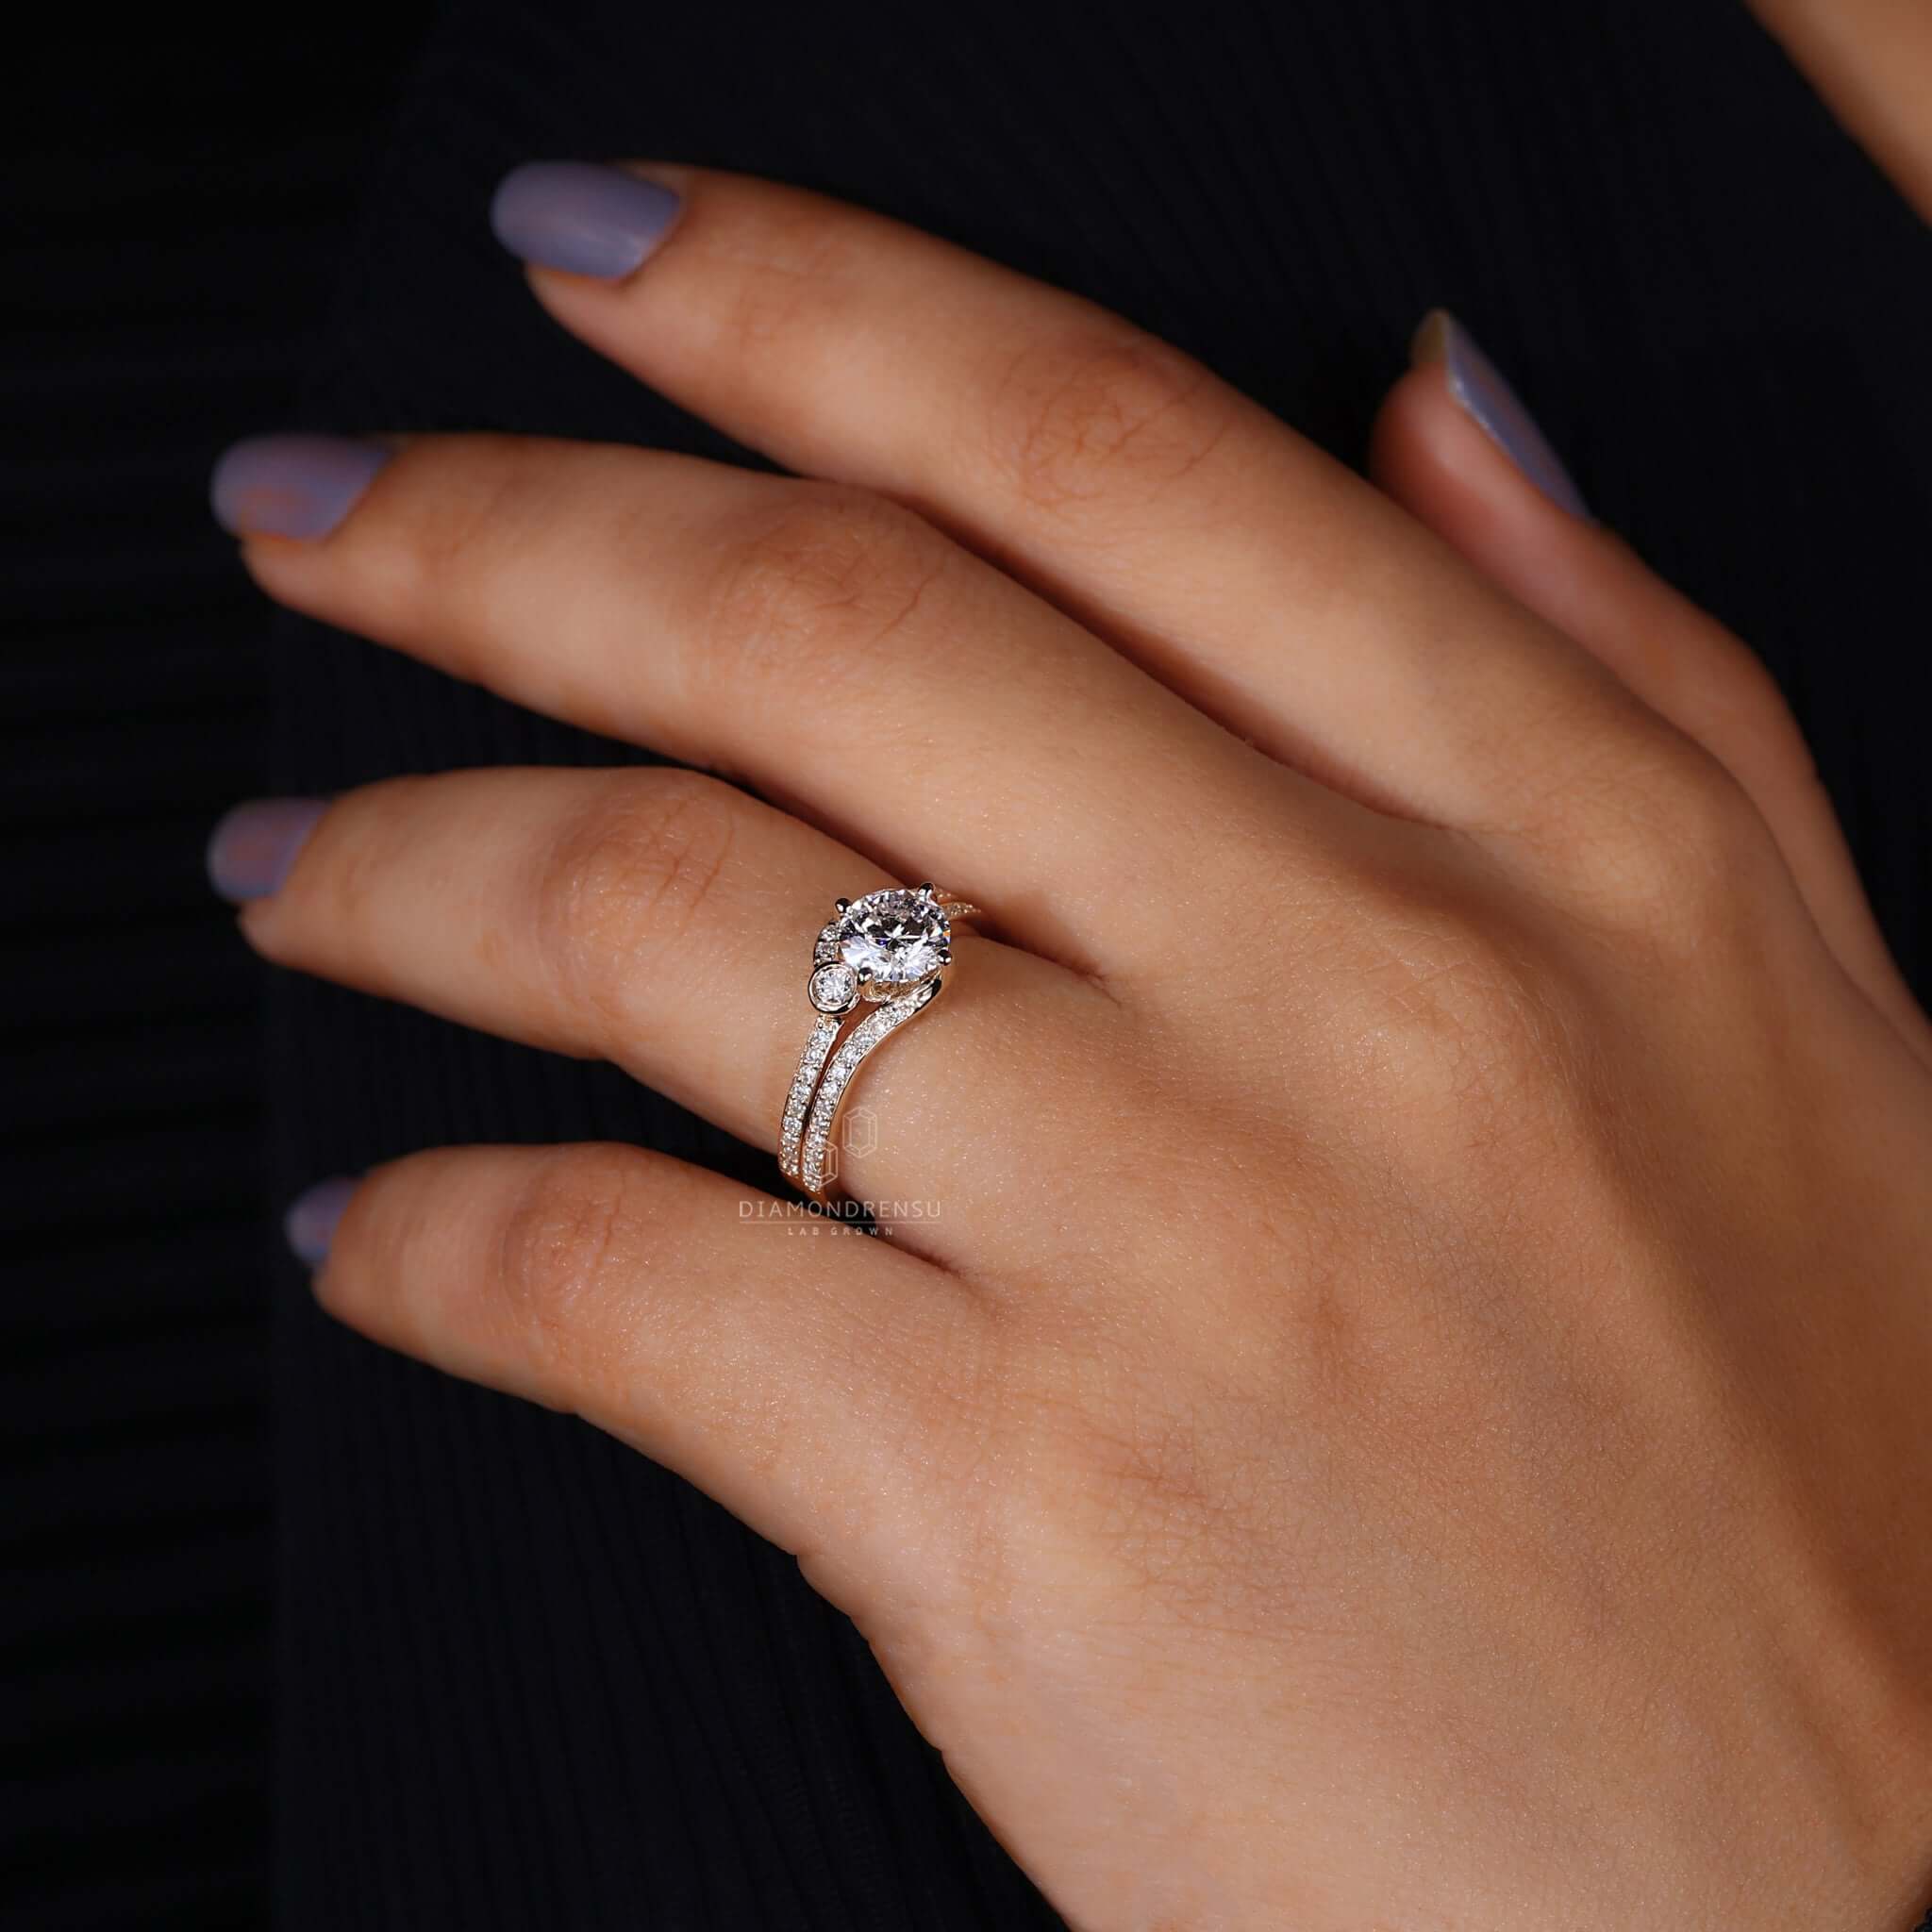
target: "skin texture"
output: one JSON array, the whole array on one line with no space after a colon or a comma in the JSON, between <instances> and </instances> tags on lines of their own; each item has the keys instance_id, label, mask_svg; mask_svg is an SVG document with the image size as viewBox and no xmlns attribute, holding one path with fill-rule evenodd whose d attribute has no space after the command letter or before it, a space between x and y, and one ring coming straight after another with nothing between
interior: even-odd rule
<instances>
[{"instance_id":1,"label":"skin texture","mask_svg":"<svg viewBox=\"0 0 1932 1932\"><path fill-rule=\"evenodd\" d=\"M891 1242L747 1237L736 1185L628 1147L432 1150L371 1173L348 1197L315 1290L343 1322L454 1372L579 1414L687 1474L781 1545L858 1624L974 1804L1078 1928L1600 1928L1905 1924L1932 1880L1932 1450L1921 1416L1932 1367L1932 1094L1924 1024L1884 955L1792 724L1749 652L1522 478L1425 365L1391 395L1368 483L1117 317L883 220L770 182L662 165L684 210L644 266L612 282L537 271L533 290L565 327L797 475L778 478L661 453L461 437L408 441L326 538L247 537L246 561L270 595L528 704L663 749L698 771L487 772L396 781L337 800L242 924L264 956L567 1053L603 1056L767 1148L801 1036L803 957L834 895L930 877L992 909L943 1000L864 1070L880 1142L848 1168L854 1192L942 1204Z\"/></svg>"}]
</instances>

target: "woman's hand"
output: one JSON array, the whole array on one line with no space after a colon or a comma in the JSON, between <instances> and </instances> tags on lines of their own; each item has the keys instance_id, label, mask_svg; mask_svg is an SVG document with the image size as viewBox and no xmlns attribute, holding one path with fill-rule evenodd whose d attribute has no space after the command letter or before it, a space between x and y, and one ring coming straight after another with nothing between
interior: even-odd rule
<instances>
[{"instance_id":1,"label":"woman's hand","mask_svg":"<svg viewBox=\"0 0 1932 1932\"><path fill-rule=\"evenodd\" d=\"M1426 362L1385 413L1373 490L1181 355L1091 307L886 221L774 185L676 167L639 179L568 166L512 176L497 211L539 293L566 327L805 481L663 453L485 438L246 444L225 464L217 499L271 595L531 705L704 769L476 772L380 784L311 812L244 811L215 851L263 955L561 1052L608 1057L734 1133L771 1148L803 1029L802 959L835 895L931 877L990 908L995 939L962 938L955 989L861 1074L877 1145L846 1159L852 1193L931 1206L889 1241L777 1232L724 1179L630 1147L442 1149L391 1164L304 1208L324 1304L369 1335L462 1374L579 1413L684 1473L785 1547L865 1632L913 1715L1009 1849L1079 1927L1703 1927L1774 1923L1891 1932L1932 1884L1931 1081L1925 1026L1885 958L1791 724L1752 659L1597 530L1539 496L1457 406L1471 364Z\"/></svg>"}]
</instances>

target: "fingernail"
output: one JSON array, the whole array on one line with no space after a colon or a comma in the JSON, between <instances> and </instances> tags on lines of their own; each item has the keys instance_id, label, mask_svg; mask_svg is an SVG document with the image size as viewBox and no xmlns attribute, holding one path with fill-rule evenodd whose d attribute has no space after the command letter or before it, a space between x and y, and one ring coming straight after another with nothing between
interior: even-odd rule
<instances>
[{"instance_id":1,"label":"fingernail","mask_svg":"<svg viewBox=\"0 0 1932 1932\"><path fill-rule=\"evenodd\" d=\"M246 439L231 446L217 462L211 478L210 502L216 520L234 535L256 534L311 540L326 536L341 523L392 453L379 445L348 438L311 434L279 434Z\"/></svg>"},{"instance_id":2,"label":"fingernail","mask_svg":"<svg viewBox=\"0 0 1932 1932\"><path fill-rule=\"evenodd\" d=\"M236 904L270 897L280 889L317 821L327 808L324 800L279 797L247 802L233 808L216 825L207 845L206 865L210 885L221 897Z\"/></svg>"},{"instance_id":3,"label":"fingernail","mask_svg":"<svg viewBox=\"0 0 1932 1932\"><path fill-rule=\"evenodd\" d=\"M1424 318L1411 343L1411 365L1419 368L1435 361L1443 365L1450 394L1533 485L1559 508L1587 521L1591 515L1574 480L1519 397L1462 325L1444 309L1435 309Z\"/></svg>"},{"instance_id":4,"label":"fingernail","mask_svg":"<svg viewBox=\"0 0 1932 1932\"><path fill-rule=\"evenodd\" d=\"M337 1226L358 1183L352 1177L335 1177L312 1185L293 1201L284 1217L284 1228L288 1243L297 1258L313 1268L325 1259Z\"/></svg>"},{"instance_id":5,"label":"fingernail","mask_svg":"<svg viewBox=\"0 0 1932 1932\"><path fill-rule=\"evenodd\" d=\"M574 161L540 161L517 167L501 181L491 202L491 222L497 238L510 253L532 264L608 281L630 275L654 252L669 231L682 201L670 188L614 168Z\"/></svg>"}]
</instances>

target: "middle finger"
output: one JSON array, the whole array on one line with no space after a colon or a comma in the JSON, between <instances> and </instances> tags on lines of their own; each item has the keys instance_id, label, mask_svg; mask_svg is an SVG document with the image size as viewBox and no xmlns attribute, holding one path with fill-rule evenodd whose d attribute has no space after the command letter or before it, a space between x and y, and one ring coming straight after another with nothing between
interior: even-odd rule
<instances>
[{"instance_id":1,"label":"middle finger","mask_svg":"<svg viewBox=\"0 0 1932 1932\"><path fill-rule=\"evenodd\" d=\"M535 708L746 778L907 878L935 876L988 906L1000 931L1086 971L1122 971L1157 955L1171 925L1164 891L1246 880L1278 866L1283 840L1307 839L1356 808L1247 746L1066 617L906 510L859 490L774 477L691 457L534 440L437 436L414 441L378 471L332 530L289 538L319 472L363 481L378 459L364 444L275 437L237 446L217 475L216 500L259 583L282 603L394 645Z\"/></svg>"},{"instance_id":2,"label":"middle finger","mask_svg":"<svg viewBox=\"0 0 1932 1932\"><path fill-rule=\"evenodd\" d=\"M796 472L861 485L915 508L1264 751L1341 791L1404 816L1470 827L1521 823L1524 807L1572 791L1584 759L1655 758L1655 723L1592 656L1526 612L1390 500L1192 358L1091 302L881 215L790 185L721 171L658 164L661 185L583 164L537 163L506 178L494 208L499 235L521 255L590 273L536 269L535 292L565 325L684 408ZM662 205L668 184L683 204L660 247L622 227L621 210Z\"/></svg>"}]
</instances>

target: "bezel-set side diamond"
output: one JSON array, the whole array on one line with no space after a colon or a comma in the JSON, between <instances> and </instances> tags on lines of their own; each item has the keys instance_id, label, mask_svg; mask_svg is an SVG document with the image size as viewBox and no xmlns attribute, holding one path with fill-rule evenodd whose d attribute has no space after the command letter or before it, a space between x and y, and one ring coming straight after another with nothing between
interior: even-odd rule
<instances>
[{"instance_id":1,"label":"bezel-set side diamond","mask_svg":"<svg viewBox=\"0 0 1932 1932\"><path fill-rule=\"evenodd\" d=\"M808 997L814 1008L823 1014L843 1015L858 1002L862 983L858 971L842 960L835 958L815 967L808 981Z\"/></svg>"}]
</instances>

